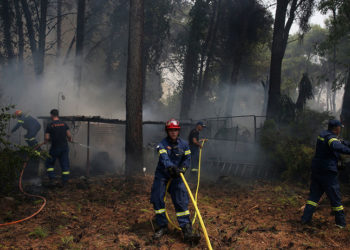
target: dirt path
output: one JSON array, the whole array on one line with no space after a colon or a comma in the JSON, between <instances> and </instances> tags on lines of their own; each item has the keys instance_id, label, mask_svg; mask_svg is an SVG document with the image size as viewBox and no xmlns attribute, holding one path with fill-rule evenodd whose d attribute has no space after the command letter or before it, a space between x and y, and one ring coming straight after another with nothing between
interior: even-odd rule
<instances>
[{"instance_id":1,"label":"dirt path","mask_svg":"<svg viewBox=\"0 0 350 250\"><path fill-rule=\"evenodd\" d=\"M0 249L10 247L22 249L65 249L69 248L80 249L182 249L190 247L182 242L182 238L180 232L174 231L158 242L152 240L153 231L152 226L153 210L149 200L152 177L145 177L130 184L120 177L102 177L90 179L89 183L83 180L74 180L69 188L50 190L45 193L48 203L43 212L33 219L25 223L0 228ZM299 222L301 214L300 207L304 204L308 189L301 189L294 186L258 183L240 186L229 183L217 185L213 183L201 185L199 207L207 227L214 249L271 249L350 248L350 232L349 228L342 230L335 228L327 198L323 201L315 216L313 226L302 226ZM16 219L29 214L39 206L38 201L22 199L22 201L12 201L1 199L0 210L0 222ZM207 247L203 238L200 244L194 248L201 249ZM349 207L350 201L345 194L344 205ZM170 213L174 214L172 208Z\"/></svg>"}]
</instances>

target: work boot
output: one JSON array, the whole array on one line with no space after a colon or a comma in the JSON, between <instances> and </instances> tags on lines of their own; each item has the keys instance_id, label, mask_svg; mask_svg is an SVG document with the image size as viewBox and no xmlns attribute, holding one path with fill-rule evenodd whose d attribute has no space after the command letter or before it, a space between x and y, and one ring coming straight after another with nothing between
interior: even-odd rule
<instances>
[{"instance_id":1,"label":"work boot","mask_svg":"<svg viewBox=\"0 0 350 250\"><path fill-rule=\"evenodd\" d=\"M153 238L156 240L160 239L162 236L168 233L168 227L166 226L162 226L164 227L161 227L154 233Z\"/></svg>"},{"instance_id":2,"label":"work boot","mask_svg":"<svg viewBox=\"0 0 350 250\"><path fill-rule=\"evenodd\" d=\"M182 228L183 235L184 237L184 241L191 244L192 245L198 244L200 239L200 236L192 232L192 228L191 224L186 224L185 227Z\"/></svg>"},{"instance_id":3,"label":"work boot","mask_svg":"<svg viewBox=\"0 0 350 250\"><path fill-rule=\"evenodd\" d=\"M342 224L336 224L336 228L337 227L341 229L343 229L347 226L345 224L341 225Z\"/></svg>"}]
</instances>

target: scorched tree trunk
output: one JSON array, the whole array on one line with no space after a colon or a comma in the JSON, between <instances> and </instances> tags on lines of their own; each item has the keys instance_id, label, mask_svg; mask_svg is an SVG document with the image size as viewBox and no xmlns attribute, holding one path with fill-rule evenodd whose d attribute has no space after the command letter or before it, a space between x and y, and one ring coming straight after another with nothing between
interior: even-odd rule
<instances>
[{"instance_id":1,"label":"scorched tree trunk","mask_svg":"<svg viewBox=\"0 0 350 250\"><path fill-rule=\"evenodd\" d=\"M142 56L143 48L143 27L144 11L143 0L130 0L129 23L128 57L127 72L126 101L126 114L125 159L125 172L128 177L138 175L142 173L143 153L142 113L143 91L143 54Z\"/></svg>"}]
</instances>

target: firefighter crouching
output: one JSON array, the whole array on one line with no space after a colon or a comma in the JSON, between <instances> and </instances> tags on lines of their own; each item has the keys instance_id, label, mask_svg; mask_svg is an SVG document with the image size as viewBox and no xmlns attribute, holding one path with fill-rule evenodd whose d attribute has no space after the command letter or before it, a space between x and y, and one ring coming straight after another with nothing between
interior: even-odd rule
<instances>
[{"instance_id":1,"label":"firefighter crouching","mask_svg":"<svg viewBox=\"0 0 350 250\"><path fill-rule=\"evenodd\" d=\"M25 140L28 146L33 147L38 144L36 137L41 128L40 124L36 119L29 115L25 115L21 110L16 110L15 115L17 119L17 124L12 128L11 133L13 133L21 127L23 127L27 132L25 136Z\"/></svg>"},{"instance_id":2,"label":"firefighter crouching","mask_svg":"<svg viewBox=\"0 0 350 250\"><path fill-rule=\"evenodd\" d=\"M158 239L168 232L168 222L165 213L166 208L165 207L164 197L166 193L166 187L168 182L171 181L169 188L169 192L171 196L175 209L178 222L182 230L185 242L194 240L188 207L189 199L187 191L183 182L180 176L180 173L184 173L190 165L191 153L188 143L183 140L179 137L180 126L178 121L174 119L170 119L166 124L167 137L160 142L157 147L157 150L159 154L159 161L155 172L155 176L151 193L151 202L154 207L156 215L156 219L159 229L154 233L154 238Z\"/></svg>"},{"instance_id":3,"label":"firefighter crouching","mask_svg":"<svg viewBox=\"0 0 350 250\"><path fill-rule=\"evenodd\" d=\"M309 199L307 200L302 219L302 224L307 224L311 222L313 214L323 193L325 192L330 202L335 215L335 224L340 228L344 228L346 225L344 210L341 200L340 188L337 176L338 172L337 166L340 154L350 154L350 148L342 143L337 137L340 133L342 125L339 120L330 120L328 126L328 130L322 131L317 139L316 152L312 162L312 169L310 190Z\"/></svg>"}]
</instances>

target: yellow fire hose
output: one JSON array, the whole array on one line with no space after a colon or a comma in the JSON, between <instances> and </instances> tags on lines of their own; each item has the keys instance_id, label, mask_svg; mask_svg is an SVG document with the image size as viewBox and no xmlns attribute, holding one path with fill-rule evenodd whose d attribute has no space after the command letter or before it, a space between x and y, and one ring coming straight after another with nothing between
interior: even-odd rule
<instances>
[{"instance_id":1,"label":"yellow fire hose","mask_svg":"<svg viewBox=\"0 0 350 250\"><path fill-rule=\"evenodd\" d=\"M199 210L197 206L197 202L196 202L188 185L188 184L185 179L184 175L181 173L180 172L180 177L181 177L185 185L190 197L195 209L197 214L198 214L199 221L205 237L207 244L209 250L210 250L214 249L212 248L210 240L205 226L203 221Z\"/></svg>"},{"instance_id":2,"label":"yellow fire hose","mask_svg":"<svg viewBox=\"0 0 350 250\"><path fill-rule=\"evenodd\" d=\"M202 149L204 145L204 144L206 141L206 139L202 141L202 148L200 148L199 154L198 169L197 182L197 186L195 196L195 200L197 203L198 197L198 193L200 181L201 165L201 161ZM192 224L193 225L194 225L197 215L197 213L196 211L193 219Z\"/></svg>"},{"instance_id":3,"label":"yellow fire hose","mask_svg":"<svg viewBox=\"0 0 350 250\"><path fill-rule=\"evenodd\" d=\"M194 224L197 216L198 214L199 221L205 237L207 243L208 249L212 250L212 247L203 221L197 205L198 191L199 189L200 177L201 159L202 149L201 147L199 154L198 172L197 185L195 196L195 198L194 198L192 193L184 176L181 172L180 176L182 179L188 192L195 209L195 214L194 218L192 222L192 226ZM181 231L181 228L174 223L170 218L166 210L165 212L166 218L173 227ZM167 194L167 192L171 182L171 180L167 183L166 192ZM164 202L166 202L166 193L164 197ZM202 145L203 146L206 140L203 140Z\"/></svg>"}]
</instances>

